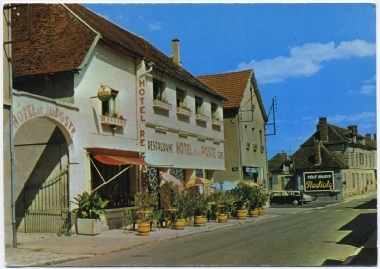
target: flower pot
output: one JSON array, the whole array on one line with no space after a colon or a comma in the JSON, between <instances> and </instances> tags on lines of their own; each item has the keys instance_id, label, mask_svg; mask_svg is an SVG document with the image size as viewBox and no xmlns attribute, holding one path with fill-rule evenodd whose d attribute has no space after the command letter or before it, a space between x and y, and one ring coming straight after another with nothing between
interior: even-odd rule
<instances>
[{"instance_id":1,"label":"flower pot","mask_svg":"<svg viewBox=\"0 0 380 269\"><path fill-rule=\"evenodd\" d=\"M99 219L78 218L77 218L76 223L76 233L80 235L96 235L100 234L101 228L101 220Z\"/></svg>"},{"instance_id":2,"label":"flower pot","mask_svg":"<svg viewBox=\"0 0 380 269\"><path fill-rule=\"evenodd\" d=\"M258 217L259 213L258 209L256 208L254 209L250 209L249 212L249 216L252 217Z\"/></svg>"},{"instance_id":3,"label":"flower pot","mask_svg":"<svg viewBox=\"0 0 380 269\"><path fill-rule=\"evenodd\" d=\"M261 208L258 208L258 214L260 215L264 215L265 213L265 209L263 207L259 207Z\"/></svg>"},{"instance_id":4,"label":"flower pot","mask_svg":"<svg viewBox=\"0 0 380 269\"><path fill-rule=\"evenodd\" d=\"M184 218L182 219L175 219L173 225L173 229L178 230L184 230L186 223L186 219Z\"/></svg>"},{"instance_id":5,"label":"flower pot","mask_svg":"<svg viewBox=\"0 0 380 269\"><path fill-rule=\"evenodd\" d=\"M236 210L236 215L237 219L246 219L247 217L247 211L246 209L242 209L240 210Z\"/></svg>"},{"instance_id":6,"label":"flower pot","mask_svg":"<svg viewBox=\"0 0 380 269\"><path fill-rule=\"evenodd\" d=\"M194 216L194 226L198 227L202 227L206 226L206 217L204 216Z\"/></svg>"},{"instance_id":7,"label":"flower pot","mask_svg":"<svg viewBox=\"0 0 380 269\"><path fill-rule=\"evenodd\" d=\"M142 221L138 223L138 234L142 236L149 236L150 232L150 222L148 221Z\"/></svg>"},{"instance_id":8,"label":"flower pot","mask_svg":"<svg viewBox=\"0 0 380 269\"><path fill-rule=\"evenodd\" d=\"M227 223L228 219L228 215L223 213L219 214L218 215L218 222L221 223Z\"/></svg>"}]
</instances>

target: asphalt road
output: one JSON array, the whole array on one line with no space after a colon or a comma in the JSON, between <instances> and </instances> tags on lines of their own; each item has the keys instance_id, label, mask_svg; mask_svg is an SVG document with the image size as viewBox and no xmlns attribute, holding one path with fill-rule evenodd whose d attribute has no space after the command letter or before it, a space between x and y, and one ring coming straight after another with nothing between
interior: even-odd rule
<instances>
[{"instance_id":1,"label":"asphalt road","mask_svg":"<svg viewBox=\"0 0 380 269\"><path fill-rule=\"evenodd\" d=\"M377 201L375 195L371 198L359 199L345 203L328 207L318 207L313 210L291 215L284 215L274 218L230 228L157 243L119 252L61 264L58 266L203 266L320 266L339 265L358 250L377 228L377 212L376 207Z\"/></svg>"}]
</instances>

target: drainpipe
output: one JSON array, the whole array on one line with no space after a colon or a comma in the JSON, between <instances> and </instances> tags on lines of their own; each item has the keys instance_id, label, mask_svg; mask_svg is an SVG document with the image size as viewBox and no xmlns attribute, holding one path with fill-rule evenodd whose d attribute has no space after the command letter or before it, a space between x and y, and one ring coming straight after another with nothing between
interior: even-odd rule
<instances>
[{"instance_id":1,"label":"drainpipe","mask_svg":"<svg viewBox=\"0 0 380 269\"><path fill-rule=\"evenodd\" d=\"M238 145L239 161L239 179L242 180L243 178L243 172L242 161L241 144L242 144L241 140L240 123L240 118L241 112L239 108L238 113L238 118L237 122L238 122L237 126L238 130L238 141L239 147Z\"/></svg>"},{"instance_id":2,"label":"drainpipe","mask_svg":"<svg viewBox=\"0 0 380 269\"><path fill-rule=\"evenodd\" d=\"M13 76L11 59L12 61L12 44L13 43L9 42L8 52L9 56L8 60L9 70L9 90L10 98L12 103L10 109L10 117L9 121L10 129L10 151L11 173L11 196L12 218L13 240L13 247L17 249L17 228L15 206L15 175L14 140L13 117L13 82L12 78ZM11 35L11 15L12 9L8 7L8 41L11 41L12 36Z\"/></svg>"}]
</instances>

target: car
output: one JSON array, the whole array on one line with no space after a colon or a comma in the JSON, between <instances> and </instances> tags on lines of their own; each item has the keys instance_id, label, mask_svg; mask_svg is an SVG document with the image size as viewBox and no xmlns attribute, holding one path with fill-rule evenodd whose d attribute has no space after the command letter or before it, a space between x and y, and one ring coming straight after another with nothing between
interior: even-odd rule
<instances>
[{"instance_id":1,"label":"car","mask_svg":"<svg viewBox=\"0 0 380 269\"><path fill-rule=\"evenodd\" d=\"M313 197L304 193L303 194L303 198L308 202L309 202L313 201ZM286 192L290 195L300 195L300 191L288 191Z\"/></svg>"},{"instance_id":2,"label":"car","mask_svg":"<svg viewBox=\"0 0 380 269\"><path fill-rule=\"evenodd\" d=\"M290 204L297 205L301 203L301 196L299 195L290 195L285 191L272 191L270 194L270 201L271 203L286 204ZM304 197L303 199L303 203L307 203L306 199Z\"/></svg>"}]
</instances>

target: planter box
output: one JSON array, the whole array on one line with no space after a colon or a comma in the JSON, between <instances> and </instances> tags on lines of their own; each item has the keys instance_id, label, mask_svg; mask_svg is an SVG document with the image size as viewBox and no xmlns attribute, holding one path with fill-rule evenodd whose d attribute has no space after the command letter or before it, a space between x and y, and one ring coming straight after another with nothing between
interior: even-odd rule
<instances>
[{"instance_id":1,"label":"planter box","mask_svg":"<svg viewBox=\"0 0 380 269\"><path fill-rule=\"evenodd\" d=\"M212 119L212 125L218 126L222 126L223 124L223 122L219 120L215 119Z\"/></svg>"},{"instance_id":2,"label":"planter box","mask_svg":"<svg viewBox=\"0 0 380 269\"><path fill-rule=\"evenodd\" d=\"M191 117L192 115L192 111L189 110L184 108L178 107L176 109L176 113L180 115L186 116L187 117Z\"/></svg>"},{"instance_id":3,"label":"planter box","mask_svg":"<svg viewBox=\"0 0 380 269\"><path fill-rule=\"evenodd\" d=\"M154 107L164 110L168 111L172 109L171 108L172 105L168 103L158 100L153 100L153 107Z\"/></svg>"},{"instance_id":4,"label":"planter box","mask_svg":"<svg viewBox=\"0 0 380 269\"><path fill-rule=\"evenodd\" d=\"M126 124L127 120L116 117L107 116L103 115L101 115L100 118L100 123L103 124L108 125L112 125L122 127L126 126Z\"/></svg>"},{"instance_id":5,"label":"planter box","mask_svg":"<svg viewBox=\"0 0 380 269\"><path fill-rule=\"evenodd\" d=\"M101 220L99 219L92 219L82 218L78 218L76 221L76 233L79 235L96 235L100 234L101 228Z\"/></svg>"},{"instance_id":6,"label":"planter box","mask_svg":"<svg viewBox=\"0 0 380 269\"><path fill-rule=\"evenodd\" d=\"M209 121L209 117L206 116L201 114L196 114L196 120L203 121L204 122L208 122Z\"/></svg>"}]
</instances>

